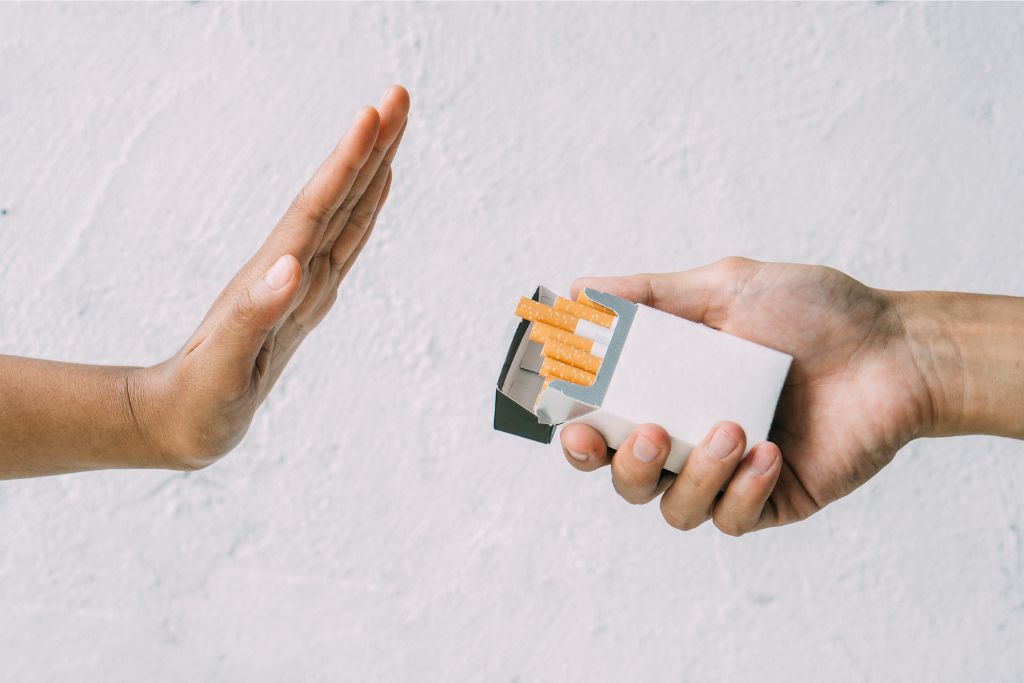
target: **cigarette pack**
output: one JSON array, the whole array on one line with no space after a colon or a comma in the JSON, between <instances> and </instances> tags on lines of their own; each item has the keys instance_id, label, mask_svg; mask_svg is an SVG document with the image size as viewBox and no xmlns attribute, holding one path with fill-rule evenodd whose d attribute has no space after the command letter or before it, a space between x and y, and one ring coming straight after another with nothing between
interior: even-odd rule
<instances>
[{"instance_id":1,"label":"cigarette pack","mask_svg":"<svg viewBox=\"0 0 1024 683\"><path fill-rule=\"evenodd\" d=\"M652 422L662 425L671 435L672 448L664 469L679 473L688 454L717 421L729 420L738 423L746 432L748 449L767 437L779 397L792 360L789 355L691 321L599 291L586 289L583 298L614 314L614 321L601 342L604 359L589 386L542 375L542 365L552 360L542 357L543 344L531 340L531 326L541 324L524 319L516 329L497 383L494 417L494 429L549 444L558 425L569 422L587 423L599 431L612 449L620 446L640 423ZM531 299L551 307L558 297L546 287L538 287Z\"/></svg>"}]
</instances>

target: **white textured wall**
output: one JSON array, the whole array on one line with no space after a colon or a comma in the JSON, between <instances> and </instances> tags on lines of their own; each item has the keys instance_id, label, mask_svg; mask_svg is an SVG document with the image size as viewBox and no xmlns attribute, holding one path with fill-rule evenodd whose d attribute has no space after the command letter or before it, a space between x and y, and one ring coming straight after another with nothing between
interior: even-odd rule
<instances>
[{"instance_id":1,"label":"white textured wall","mask_svg":"<svg viewBox=\"0 0 1024 683\"><path fill-rule=\"evenodd\" d=\"M578 274L686 268L727 255L828 263L887 288L946 288L1024 294L1024 7L1017 5L301 6L170 5L0 6L0 348L3 352L102 363L155 363L183 342L223 283L258 243L360 106L399 80L413 92L413 113L388 210L331 317L305 345L238 451L202 473L108 472L0 484L0 677L3 681L450 680L1019 680L1024 674L1024 445L989 437L917 442L867 486L804 524L733 540L708 527L683 535L664 526L656 506L632 508L614 496L606 474L572 472L557 451L490 431L492 393L517 297L539 282L563 289ZM438 316L454 303L468 304L469 353Z\"/></svg>"}]
</instances>

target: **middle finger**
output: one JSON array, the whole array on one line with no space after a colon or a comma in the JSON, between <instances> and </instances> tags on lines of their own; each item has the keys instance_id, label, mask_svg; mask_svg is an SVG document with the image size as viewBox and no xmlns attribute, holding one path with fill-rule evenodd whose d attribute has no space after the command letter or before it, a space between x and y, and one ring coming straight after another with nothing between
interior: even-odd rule
<instances>
[{"instance_id":1,"label":"middle finger","mask_svg":"<svg viewBox=\"0 0 1024 683\"><path fill-rule=\"evenodd\" d=\"M681 472L661 498L661 512L671 526L681 530L689 530L697 527L709 518L715 499L732 475L740 461L745 449L745 436L741 426L730 422L722 422L715 426L701 443L691 451Z\"/></svg>"}]
</instances>

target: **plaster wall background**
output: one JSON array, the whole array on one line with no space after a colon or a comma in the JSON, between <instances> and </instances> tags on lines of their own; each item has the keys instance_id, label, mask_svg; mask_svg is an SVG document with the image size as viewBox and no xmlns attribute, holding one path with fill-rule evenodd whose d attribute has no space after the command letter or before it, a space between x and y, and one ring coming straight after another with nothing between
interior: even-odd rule
<instances>
[{"instance_id":1,"label":"plaster wall background","mask_svg":"<svg viewBox=\"0 0 1024 683\"><path fill-rule=\"evenodd\" d=\"M201 473L105 472L0 484L0 677L5 681L392 680L1018 680L1024 677L1024 445L983 436L916 442L868 485L803 524L732 540L708 526L684 536L663 524L656 505L631 508L613 493L606 472L585 476L570 469L557 451L490 431L492 393L518 297L538 283L565 290L576 275L683 269L731 254L834 265L875 286L1024 294L1024 9L1019 5L297 5L0 5L0 348L3 352L84 362L146 364L161 360L183 343L223 284L259 243L362 103L375 102L390 81L405 82L413 95L413 112L386 212L331 315L306 343L235 453ZM474 303L464 320L474 342L467 353L439 317L454 302Z\"/></svg>"}]
</instances>

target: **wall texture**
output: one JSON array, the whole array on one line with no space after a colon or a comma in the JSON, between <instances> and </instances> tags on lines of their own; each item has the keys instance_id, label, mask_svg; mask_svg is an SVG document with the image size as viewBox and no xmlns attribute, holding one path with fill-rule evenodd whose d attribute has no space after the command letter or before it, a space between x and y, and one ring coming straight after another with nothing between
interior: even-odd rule
<instances>
[{"instance_id":1,"label":"wall texture","mask_svg":"<svg viewBox=\"0 0 1024 683\"><path fill-rule=\"evenodd\" d=\"M870 484L803 524L732 540L709 527L683 535L664 526L656 506L632 508L613 495L606 473L579 475L555 451L490 431L492 391L517 297L539 282L564 290L575 275L686 268L727 255L826 263L886 288L945 288L1024 294L1024 7L1017 5L199 5L0 5L0 348L3 352L99 363L153 363L182 344L224 282L257 245L362 103L375 101L392 80L408 84L415 104L388 211L331 316L306 344L237 452L202 473L108 472L0 484L0 680L9 681L387 680L602 681L645 680L1020 680L1024 675L1024 445L988 437L916 442ZM465 320L477 343L468 354L437 317L452 301L477 302Z\"/></svg>"}]
</instances>

